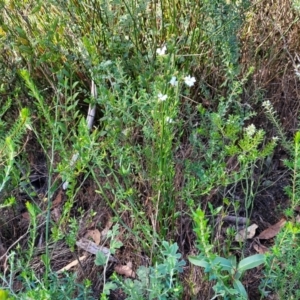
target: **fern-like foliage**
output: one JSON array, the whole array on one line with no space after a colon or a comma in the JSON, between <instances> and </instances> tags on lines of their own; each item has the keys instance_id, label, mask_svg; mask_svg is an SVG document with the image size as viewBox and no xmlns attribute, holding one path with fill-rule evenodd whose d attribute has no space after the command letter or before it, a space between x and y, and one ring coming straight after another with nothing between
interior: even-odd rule
<instances>
[{"instance_id":1,"label":"fern-like foliage","mask_svg":"<svg viewBox=\"0 0 300 300\"><path fill-rule=\"evenodd\" d=\"M294 159L285 161L285 165L290 169L292 176L291 185L286 188L286 191L289 197L290 197L292 208L293 209L299 205L300 201L300 148L300 131L299 131L295 134L293 152L292 158Z\"/></svg>"},{"instance_id":2,"label":"fern-like foliage","mask_svg":"<svg viewBox=\"0 0 300 300\"><path fill-rule=\"evenodd\" d=\"M12 99L10 98L8 98L4 104L3 104L1 108L0 106L0 117L2 118L3 116L8 110L11 106L12 102Z\"/></svg>"},{"instance_id":3,"label":"fern-like foliage","mask_svg":"<svg viewBox=\"0 0 300 300\"><path fill-rule=\"evenodd\" d=\"M36 99L36 104L40 112L44 117L47 122L47 124L51 125L53 123L49 112L49 108L48 110L43 97L39 91L31 77L29 72L25 69L21 69L20 71L19 69L19 74L23 80L24 80L26 85L29 90L29 94L35 99Z\"/></svg>"},{"instance_id":4,"label":"fern-like foliage","mask_svg":"<svg viewBox=\"0 0 300 300\"><path fill-rule=\"evenodd\" d=\"M19 117L15 120L13 124L8 124L4 121L1 121L0 126L0 188L0 192L2 191L9 180L12 171L14 166L14 162L15 158L19 151L21 145L20 141L26 130L26 128L30 128L30 124L29 109L23 108L20 112ZM0 116L3 116L8 109L10 108L11 104L11 100L8 100L5 104L0 111ZM11 129L7 130L9 125Z\"/></svg>"},{"instance_id":5,"label":"fern-like foliage","mask_svg":"<svg viewBox=\"0 0 300 300\"><path fill-rule=\"evenodd\" d=\"M5 101L5 102L0 108L0 144L1 146L4 141L3 140L4 135L5 137L5 132L7 129L7 125L2 119L4 115L9 109L11 107L12 101L10 98Z\"/></svg>"},{"instance_id":6,"label":"fern-like foliage","mask_svg":"<svg viewBox=\"0 0 300 300\"><path fill-rule=\"evenodd\" d=\"M265 111L267 117L275 128L279 138L282 146L291 154L292 154L291 148L292 149L293 148L291 143L287 140L286 135L283 129L283 127L278 117L276 112L273 107L270 101L269 100L262 102L262 105Z\"/></svg>"}]
</instances>

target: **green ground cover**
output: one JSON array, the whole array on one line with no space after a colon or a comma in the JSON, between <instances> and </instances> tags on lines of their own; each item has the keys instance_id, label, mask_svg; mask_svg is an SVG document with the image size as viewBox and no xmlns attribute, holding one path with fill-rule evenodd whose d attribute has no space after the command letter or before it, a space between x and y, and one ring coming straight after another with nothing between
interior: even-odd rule
<instances>
[{"instance_id":1,"label":"green ground cover","mask_svg":"<svg viewBox=\"0 0 300 300\"><path fill-rule=\"evenodd\" d=\"M298 269L299 221L299 202L300 134L298 130L299 34L299 5L297 1L282 1L270 5L268 1L192 0L135 0L31 1L7 0L0 3L0 255L0 299L248 299L298 299L300 294ZM256 225L253 234L246 232L250 225Z\"/></svg>"}]
</instances>

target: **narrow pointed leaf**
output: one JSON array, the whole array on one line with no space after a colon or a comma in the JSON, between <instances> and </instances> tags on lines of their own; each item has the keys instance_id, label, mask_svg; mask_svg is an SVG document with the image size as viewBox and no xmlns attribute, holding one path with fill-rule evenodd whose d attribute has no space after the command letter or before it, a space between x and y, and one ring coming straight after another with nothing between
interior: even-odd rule
<instances>
[{"instance_id":1,"label":"narrow pointed leaf","mask_svg":"<svg viewBox=\"0 0 300 300\"><path fill-rule=\"evenodd\" d=\"M242 282L236 279L234 279L233 284L234 288L239 292L239 296L240 294L244 299L248 299L247 293L242 283L240 283Z\"/></svg>"},{"instance_id":2,"label":"narrow pointed leaf","mask_svg":"<svg viewBox=\"0 0 300 300\"><path fill-rule=\"evenodd\" d=\"M221 270L231 271L233 267L232 262L228 259L221 257L216 257L213 262L216 266L218 264L221 268Z\"/></svg>"},{"instance_id":3,"label":"narrow pointed leaf","mask_svg":"<svg viewBox=\"0 0 300 300\"><path fill-rule=\"evenodd\" d=\"M189 256L188 258L191 263L197 266L204 267L202 268L207 268L209 267L209 263L202 258L201 258L194 256Z\"/></svg>"},{"instance_id":4,"label":"narrow pointed leaf","mask_svg":"<svg viewBox=\"0 0 300 300\"><path fill-rule=\"evenodd\" d=\"M246 270L254 268L265 262L265 256L261 254L255 254L257 255L253 255L242 260L240 262L238 266L238 270L242 272Z\"/></svg>"}]
</instances>

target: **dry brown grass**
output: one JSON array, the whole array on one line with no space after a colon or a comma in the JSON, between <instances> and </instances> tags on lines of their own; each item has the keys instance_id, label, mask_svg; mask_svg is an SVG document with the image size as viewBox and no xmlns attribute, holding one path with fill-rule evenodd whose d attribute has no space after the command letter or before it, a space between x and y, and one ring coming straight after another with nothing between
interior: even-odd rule
<instances>
[{"instance_id":1,"label":"dry brown grass","mask_svg":"<svg viewBox=\"0 0 300 300\"><path fill-rule=\"evenodd\" d=\"M285 131L291 136L296 131L299 108L299 80L295 75L295 66L299 63L298 58L300 51L300 45L299 36L300 28L297 14L293 10L291 6L291 2L287 0L280 1L258 1L253 4L252 12L248 17L241 36L242 44L242 56L241 63L244 70L246 70L251 66L255 66L255 71L251 80L244 100L255 105L256 100L252 92L261 90L263 94L262 100L270 100L279 116ZM260 100L255 107L254 107L258 113L259 123L265 123L260 119L264 119ZM275 133L271 131L271 135Z\"/></svg>"}]
</instances>

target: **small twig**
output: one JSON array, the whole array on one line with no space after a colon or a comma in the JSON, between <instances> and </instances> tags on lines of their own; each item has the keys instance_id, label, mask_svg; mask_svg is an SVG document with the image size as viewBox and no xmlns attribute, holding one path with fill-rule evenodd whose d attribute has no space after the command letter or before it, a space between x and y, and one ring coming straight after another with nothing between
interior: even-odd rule
<instances>
[{"instance_id":1,"label":"small twig","mask_svg":"<svg viewBox=\"0 0 300 300\"><path fill-rule=\"evenodd\" d=\"M89 104L89 106L87 118L87 126L91 131L93 124L96 112L96 105L94 104ZM96 86L93 80L92 79L91 92L92 98L95 100L97 97L97 91Z\"/></svg>"},{"instance_id":2,"label":"small twig","mask_svg":"<svg viewBox=\"0 0 300 300\"><path fill-rule=\"evenodd\" d=\"M236 223L240 225L246 225L249 220L249 219L244 217L230 216L226 216L222 218L222 221L233 223Z\"/></svg>"},{"instance_id":3,"label":"small twig","mask_svg":"<svg viewBox=\"0 0 300 300\"><path fill-rule=\"evenodd\" d=\"M108 260L113 262L117 262L118 260L112 256L109 248L102 246L100 246L95 243L91 241L86 238L81 238L80 240L76 241L76 245L80 248L92 254L96 255L99 251L103 253L108 259Z\"/></svg>"}]
</instances>

